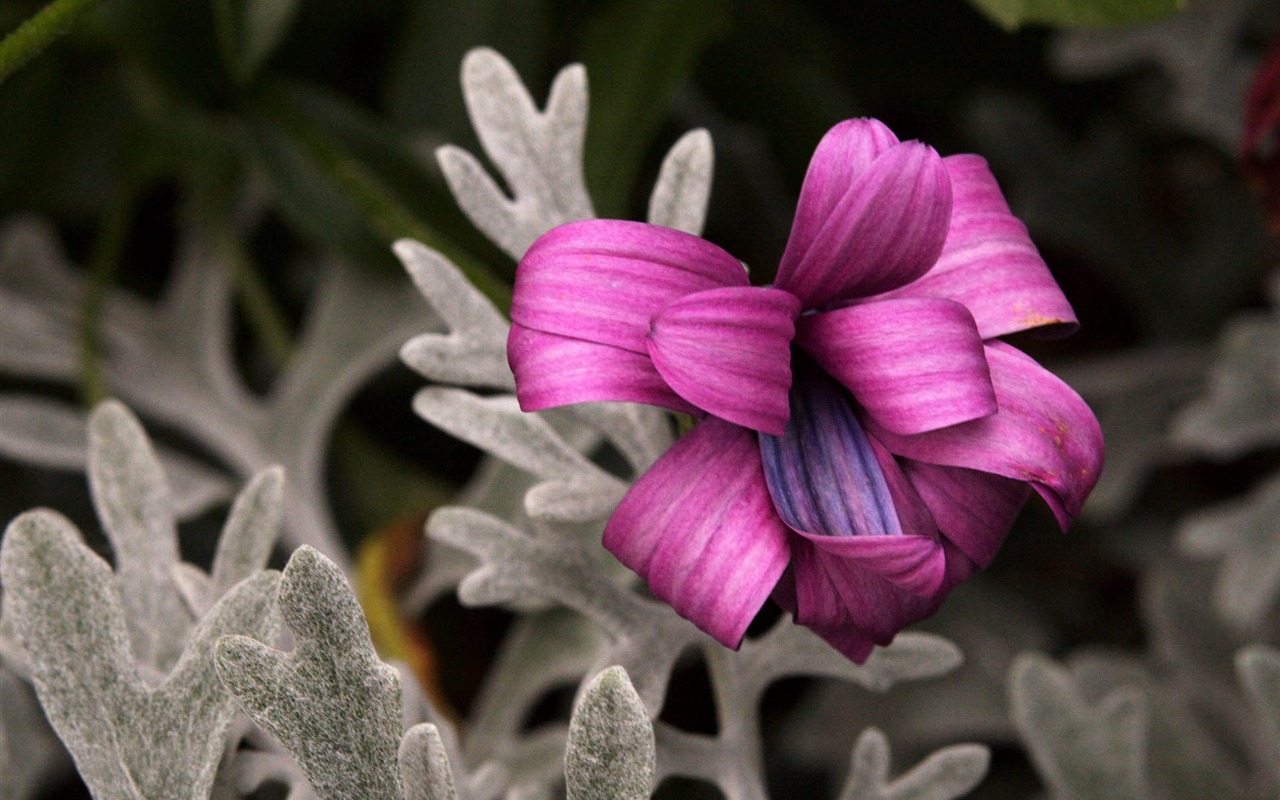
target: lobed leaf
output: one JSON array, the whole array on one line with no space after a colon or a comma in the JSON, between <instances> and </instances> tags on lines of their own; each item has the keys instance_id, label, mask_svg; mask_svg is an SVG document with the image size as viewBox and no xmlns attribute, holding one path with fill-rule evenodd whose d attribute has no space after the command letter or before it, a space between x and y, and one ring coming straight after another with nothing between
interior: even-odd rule
<instances>
[{"instance_id":1,"label":"lobed leaf","mask_svg":"<svg viewBox=\"0 0 1280 800\"><path fill-rule=\"evenodd\" d=\"M889 770L891 765L889 744L884 734L875 728L868 728L858 739L854 749L850 776L840 796L840 800L952 800L970 792L985 776L990 760L990 749L981 745L955 745L935 752L899 778L889 781Z\"/></svg>"},{"instance_id":2,"label":"lobed leaf","mask_svg":"<svg viewBox=\"0 0 1280 800\"><path fill-rule=\"evenodd\" d=\"M401 698L399 674L376 657L362 611L342 573L335 564L310 547L302 547L291 557L280 583L280 614L298 642L294 652L286 654L243 636L229 636L217 644L217 674L254 721L280 740L299 762L316 793L323 800L401 800L397 756L400 739Z\"/></svg>"},{"instance_id":3,"label":"lobed leaf","mask_svg":"<svg viewBox=\"0 0 1280 800\"><path fill-rule=\"evenodd\" d=\"M540 112L510 63L492 49L476 47L464 57L461 82L468 112L484 149L505 180L510 192L508 197L473 155L451 144L437 150L437 160L459 205L479 230L517 261L534 240L558 224L595 216L584 182L582 156L586 124L586 77L581 65L564 68L553 82L545 110Z\"/></svg>"},{"instance_id":4,"label":"lobed leaf","mask_svg":"<svg viewBox=\"0 0 1280 800\"><path fill-rule=\"evenodd\" d=\"M68 748L96 800L147 800L154 797L201 800L207 797L223 747L223 736L234 710L230 698L213 679L212 649L217 637L232 632L264 637L273 635L275 573L262 573L244 582L215 606L195 630L172 671L157 685L149 688L131 651L121 592L108 564L82 544L72 524L51 511L33 511L19 517L9 526L0 549L0 574L6 588L6 610L31 669L31 677L48 718ZM94 609L94 617L86 619L85 609Z\"/></svg>"},{"instance_id":5,"label":"lobed leaf","mask_svg":"<svg viewBox=\"0 0 1280 800\"><path fill-rule=\"evenodd\" d=\"M1067 800L1145 800L1149 795L1145 771L1147 710L1140 695L1130 690L1117 690L1095 706L1086 703L1068 672L1044 656L1028 653L1017 657L1010 671L1008 689L1012 716L1038 772L1055 796Z\"/></svg>"},{"instance_id":6,"label":"lobed leaf","mask_svg":"<svg viewBox=\"0 0 1280 800\"><path fill-rule=\"evenodd\" d=\"M704 129L696 129L685 134L674 144L662 162L656 183L650 197L647 218L650 223L680 230L696 235L702 234L710 195L714 160L714 152L710 134Z\"/></svg>"}]
</instances>

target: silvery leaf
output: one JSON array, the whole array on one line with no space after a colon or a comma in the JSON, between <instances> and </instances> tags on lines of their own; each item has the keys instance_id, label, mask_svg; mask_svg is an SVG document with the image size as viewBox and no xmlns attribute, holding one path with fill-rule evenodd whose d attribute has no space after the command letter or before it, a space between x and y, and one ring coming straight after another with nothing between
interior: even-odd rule
<instances>
[{"instance_id":1,"label":"silvery leaf","mask_svg":"<svg viewBox=\"0 0 1280 800\"><path fill-rule=\"evenodd\" d=\"M571 719L565 755L565 775L568 800L647 800L653 785L655 753L654 732L645 708L622 667L610 667L592 678L586 686Z\"/></svg>"},{"instance_id":2,"label":"silvery leaf","mask_svg":"<svg viewBox=\"0 0 1280 800\"><path fill-rule=\"evenodd\" d=\"M587 101L585 72L579 64L563 69L553 82L545 111L540 112L510 63L491 49L479 48L470 51L463 61L462 84L469 115L487 155L496 166L511 191L508 197L473 155L451 144L437 150L437 160L459 205L479 230L515 259L519 259L535 239L556 225L595 216L585 187L582 152L585 134Z\"/></svg>"},{"instance_id":3,"label":"silvery leaf","mask_svg":"<svg viewBox=\"0 0 1280 800\"><path fill-rule=\"evenodd\" d=\"M1216 361L1209 374L1207 392L1200 400L1184 409L1177 419L1175 432L1178 440L1198 450L1220 458L1228 458L1280 442L1280 376L1280 322L1272 315L1255 315L1240 315L1231 321L1219 339Z\"/></svg>"},{"instance_id":4,"label":"silvery leaf","mask_svg":"<svg viewBox=\"0 0 1280 800\"><path fill-rule=\"evenodd\" d=\"M217 674L254 721L276 737L297 759L321 800L400 800L397 754L400 741L401 694L398 672L377 658L361 608L339 568L313 548L303 547L294 553L284 571L279 591L280 614L298 642L294 652L286 654L241 635L224 638L217 646Z\"/></svg>"},{"instance_id":5,"label":"silvery leaf","mask_svg":"<svg viewBox=\"0 0 1280 800\"><path fill-rule=\"evenodd\" d=\"M6 588L6 608L31 666L31 676L46 714L71 753L96 800L149 800L156 797L197 800L207 797L223 747L223 736L234 711L230 698L214 679L212 656L215 639L230 632L272 637L276 574L263 572L241 584L218 604L195 629L174 668L158 686L148 687L132 654L119 585L106 562L84 546L72 524L51 511L33 511L19 517L9 526L0 549L0 574Z\"/></svg>"},{"instance_id":6,"label":"silvery leaf","mask_svg":"<svg viewBox=\"0 0 1280 800\"><path fill-rule=\"evenodd\" d=\"M160 675L168 671L181 653L192 618L173 582L172 572L180 560L176 530L167 482L146 434L134 415L117 401L99 403L89 418L89 482L96 509L116 558L116 576L130 632L134 657Z\"/></svg>"},{"instance_id":7,"label":"silvery leaf","mask_svg":"<svg viewBox=\"0 0 1280 800\"><path fill-rule=\"evenodd\" d=\"M614 507L625 491L623 483L593 464L567 443L540 415L522 413L513 395L481 397L465 390L448 388L427 388L414 397L414 409L420 416L449 433L489 452L525 471L544 479L545 483L535 487L532 502L526 494L526 508L557 519L583 521L603 517Z\"/></svg>"},{"instance_id":8,"label":"silvery leaf","mask_svg":"<svg viewBox=\"0 0 1280 800\"><path fill-rule=\"evenodd\" d=\"M870 728L862 733L855 746L850 776L840 796L840 800L952 800L970 792L985 776L990 760L990 749L981 745L963 744L945 748L934 753L899 778L891 781L889 775L891 763L888 740L878 729Z\"/></svg>"},{"instance_id":9,"label":"silvery leaf","mask_svg":"<svg viewBox=\"0 0 1280 800\"><path fill-rule=\"evenodd\" d=\"M1273 759L1280 755L1280 653L1273 648L1262 645L1253 645L1238 651L1235 660L1235 667L1240 681L1257 716L1260 730L1267 742L1266 752Z\"/></svg>"},{"instance_id":10,"label":"silvery leaf","mask_svg":"<svg viewBox=\"0 0 1280 800\"><path fill-rule=\"evenodd\" d=\"M457 800L458 796L455 787L450 763L438 730L435 725L423 723L407 730L400 744L399 757L402 784L405 788L405 800Z\"/></svg>"},{"instance_id":11,"label":"silvery leaf","mask_svg":"<svg viewBox=\"0 0 1280 800\"><path fill-rule=\"evenodd\" d=\"M401 347L400 356L403 362L428 378L442 382L514 390L514 380L506 359L506 342L510 325L487 298L475 289L449 260L435 251L415 241L403 239L395 243L395 251L419 290L441 317L448 329L448 333L428 333L415 336Z\"/></svg>"},{"instance_id":12,"label":"silvery leaf","mask_svg":"<svg viewBox=\"0 0 1280 800\"><path fill-rule=\"evenodd\" d=\"M1180 550L1188 555L1204 558L1221 558L1214 593L1214 604L1225 620L1244 629L1259 625L1274 606L1280 587L1280 475L1274 475L1244 498L1217 505L1190 515L1179 526L1177 543Z\"/></svg>"},{"instance_id":13,"label":"silvery leaf","mask_svg":"<svg viewBox=\"0 0 1280 800\"><path fill-rule=\"evenodd\" d=\"M80 471L86 468L88 456L88 443L86 434L87 416L79 408L50 399L13 393L0 395L0 453L24 462L50 468ZM163 445L156 445L156 453L171 484L173 512L179 520L193 517L230 497L233 489L230 481L220 473Z\"/></svg>"},{"instance_id":14,"label":"silvery leaf","mask_svg":"<svg viewBox=\"0 0 1280 800\"><path fill-rule=\"evenodd\" d=\"M708 201L710 196L714 159L714 152L710 134L704 129L696 129L685 134L674 144L662 163L656 183L650 197L647 218L650 223L680 230L699 236L704 226Z\"/></svg>"},{"instance_id":15,"label":"silvery leaf","mask_svg":"<svg viewBox=\"0 0 1280 800\"><path fill-rule=\"evenodd\" d=\"M1014 661L1009 677L1009 695L1012 718L1029 750L1032 762L1054 796L1063 800L1142 800L1150 796L1145 771L1147 710L1140 694L1131 690L1117 690L1095 705L1086 702L1068 671L1041 655L1024 654Z\"/></svg>"}]
</instances>

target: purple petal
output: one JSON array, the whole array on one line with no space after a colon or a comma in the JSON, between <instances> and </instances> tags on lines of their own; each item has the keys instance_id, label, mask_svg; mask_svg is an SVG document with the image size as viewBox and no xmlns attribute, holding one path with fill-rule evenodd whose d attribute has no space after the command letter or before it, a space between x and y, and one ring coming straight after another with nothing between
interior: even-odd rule
<instances>
[{"instance_id":1,"label":"purple petal","mask_svg":"<svg viewBox=\"0 0 1280 800\"><path fill-rule=\"evenodd\" d=\"M899 143L898 139L886 125L876 119L852 119L840 123L830 129L817 146L809 164L799 197L795 216L782 263L798 260L808 248L849 188L882 152Z\"/></svg>"},{"instance_id":2,"label":"purple petal","mask_svg":"<svg viewBox=\"0 0 1280 800\"><path fill-rule=\"evenodd\" d=\"M884 151L851 183L812 236L794 236L779 266L775 287L798 295L806 309L820 308L844 301L888 291L917 280L935 263L945 240L952 205L950 179L941 159L933 149L917 142L903 142ZM826 195L812 204L822 207Z\"/></svg>"},{"instance_id":3,"label":"purple petal","mask_svg":"<svg viewBox=\"0 0 1280 800\"><path fill-rule=\"evenodd\" d=\"M645 342L652 316L678 297L709 289L750 284L741 263L712 243L684 232L641 223L613 220L588 220L559 226L539 238L527 251L517 270L511 313L513 322L534 329L647 354Z\"/></svg>"},{"instance_id":4,"label":"purple petal","mask_svg":"<svg viewBox=\"0 0 1280 800\"><path fill-rule=\"evenodd\" d=\"M870 443L839 385L802 355L793 364L794 379L790 397L791 414L783 435L761 434L759 438L768 490L783 521L796 531L835 537L901 535L902 529L886 479Z\"/></svg>"},{"instance_id":5,"label":"purple petal","mask_svg":"<svg viewBox=\"0 0 1280 800\"><path fill-rule=\"evenodd\" d=\"M512 324L507 347L508 360L515 375L518 400L523 411L532 411L583 402L608 401L637 402L702 417L702 412L675 393L656 371L648 356L622 349L529 329L519 324Z\"/></svg>"},{"instance_id":6,"label":"purple petal","mask_svg":"<svg viewBox=\"0 0 1280 800\"><path fill-rule=\"evenodd\" d=\"M1079 327L1075 314L1028 235L1026 228L1010 211L1001 192L984 159L975 155L957 155L942 159L951 177L954 199L950 227L943 250L934 266L920 280L891 292L891 296L924 296L946 298L962 303L972 312L983 338L987 339L1032 328L1045 327L1044 333L1064 336Z\"/></svg>"},{"instance_id":7,"label":"purple petal","mask_svg":"<svg viewBox=\"0 0 1280 800\"><path fill-rule=\"evenodd\" d=\"M973 470L907 461L902 468L927 507L941 532L981 568L986 568L991 563L1030 493L1028 486L1021 481Z\"/></svg>"},{"instance_id":8,"label":"purple petal","mask_svg":"<svg viewBox=\"0 0 1280 800\"><path fill-rule=\"evenodd\" d=\"M946 553L939 541L928 542L932 547L917 554L915 571L929 574L931 591L927 593L909 592L880 573L887 563L903 567L911 561L900 553L887 556L877 553L862 554L831 549L832 543L849 541L806 536L804 541L793 543L792 562L796 593L795 621L818 630L851 629L878 644L888 644L903 627L933 613L940 600L936 595L942 586L946 570ZM919 541L919 537L892 537ZM887 539L891 537L859 537L869 539Z\"/></svg>"},{"instance_id":9,"label":"purple petal","mask_svg":"<svg viewBox=\"0 0 1280 800\"><path fill-rule=\"evenodd\" d=\"M996 399L981 339L973 319L963 305L947 300L927 298L905 298L864 303L802 317L798 322L796 343L848 389L877 423L898 434L913 434L948 426L996 413Z\"/></svg>"},{"instance_id":10,"label":"purple petal","mask_svg":"<svg viewBox=\"0 0 1280 800\"><path fill-rule=\"evenodd\" d=\"M688 402L715 416L755 430L781 434L789 417L788 392L791 384L790 349L800 302L788 293L772 289L752 287L733 287L705 291L673 301L653 318L648 346L654 367L670 387Z\"/></svg>"},{"instance_id":11,"label":"purple petal","mask_svg":"<svg viewBox=\"0 0 1280 800\"><path fill-rule=\"evenodd\" d=\"M1026 355L1002 342L989 342L985 348L1000 411L993 415L947 428L910 436L900 436L869 422L869 432L894 454L921 462L973 469L1026 482L1044 497L1064 528L1076 516L1100 475L1104 451L1101 430L1091 410L1073 390Z\"/></svg>"},{"instance_id":12,"label":"purple petal","mask_svg":"<svg viewBox=\"0 0 1280 800\"><path fill-rule=\"evenodd\" d=\"M682 438L630 489L606 525L603 545L627 566L647 580L653 593L724 645L737 648L747 628L784 571L790 556L789 533L774 510L765 485L755 432L709 417Z\"/></svg>"}]
</instances>

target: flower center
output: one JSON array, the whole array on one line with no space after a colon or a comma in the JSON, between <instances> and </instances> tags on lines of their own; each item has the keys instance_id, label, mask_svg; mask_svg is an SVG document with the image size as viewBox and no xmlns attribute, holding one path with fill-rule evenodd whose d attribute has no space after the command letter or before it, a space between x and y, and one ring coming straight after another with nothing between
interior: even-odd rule
<instances>
[{"instance_id":1,"label":"flower center","mask_svg":"<svg viewBox=\"0 0 1280 800\"><path fill-rule=\"evenodd\" d=\"M766 481L776 510L790 528L812 534L836 536L865 535L895 535L903 533L896 509L873 446L856 417L843 388L797 348L792 354L793 383L789 393L790 417L782 436L760 433L759 438Z\"/></svg>"}]
</instances>

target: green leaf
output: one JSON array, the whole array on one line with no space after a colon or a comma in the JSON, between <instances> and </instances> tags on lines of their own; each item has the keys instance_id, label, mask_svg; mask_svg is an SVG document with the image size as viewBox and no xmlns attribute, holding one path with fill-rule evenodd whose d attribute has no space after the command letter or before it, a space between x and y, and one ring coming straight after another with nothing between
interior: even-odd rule
<instances>
[{"instance_id":1,"label":"green leaf","mask_svg":"<svg viewBox=\"0 0 1280 800\"><path fill-rule=\"evenodd\" d=\"M610 3L589 20L583 31L581 53L590 81L591 111L588 126L586 153L586 180L602 217L623 215L643 160L668 112L673 93L690 75L702 50L728 29L730 4L725 0L661 0L647 4L624 0Z\"/></svg>"},{"instance_id":2,"label":"green leaf","mask_svg":"<svg viewBox=\"0 0 1280 800\"><path fill-rule=\"evenodd\" d=\"M1036 24L1063 27L1098 27L1137 24L1154 21L1180 10L1187 0L969 0L973 5L1002 27L1011 31L1027 24Z\"/></svg>"},{"instance_id":3,"label":"green leaf","mask_svg":"<svg viewBox=\"0 0 1280 800\"><path fill-rule=\"evenodd\" d=\"M226 65L233 78L242 82L252 78L283 39L296 15L299 0L211 0L219 47Z\"/></svg>"}]
</instances>

